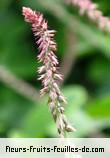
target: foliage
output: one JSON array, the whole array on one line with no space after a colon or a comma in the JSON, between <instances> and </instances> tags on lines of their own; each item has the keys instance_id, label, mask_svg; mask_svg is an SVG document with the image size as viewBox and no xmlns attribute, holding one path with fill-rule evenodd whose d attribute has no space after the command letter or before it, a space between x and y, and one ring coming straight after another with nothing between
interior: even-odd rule
<instances>
[{"instance_id":1,"label":"foliage","mask_svg":"<svg viewBox=\"0 0 110 158\"><path fill-rule=\"evenodd\" d=\"M38 53L30 27L25 23L21 12L22 6L28 6L42 12L47 20L49 21L49 25L53 29L57 30L56 35L56 40L58 47L57 55L63 68L62 75L70 65L70 59L72 59L72 66L70 67L68 75L65 81L62 85L62 89L68 101L68 105L65 106L66 112L71 123L76 127L77 131L67 136L70 137L89 137L102 135L104 137L110 134L110 43L110 34L105 33L100 31L95 24L91 23L86 16L80 17L78 13L78 10L65 5L62 0L34 0L30 1L26 0L21 1L7 0L1 0L0 9L0 70L3 66L18 79L24 80L24 83L28 83L32 87L39 92L41 85L36 79L36 71L39 65L36 60L36 57ZM36 96L36 101L25 96L25 90L24 95L18 90L13 88L13 83L9 82L12 76L8 76L7 81L8 83L2 79L2 73L0 73L0 137L57 137L57 131L48 108L46 98L40 99ZM109 17L110 8L108 6L108 1L102 1L95 0L96 3L99 4L99 8L103 11L105 15ZM66 55L66 63L62 64L64 59Z\"/></svg>"}]
</instances>

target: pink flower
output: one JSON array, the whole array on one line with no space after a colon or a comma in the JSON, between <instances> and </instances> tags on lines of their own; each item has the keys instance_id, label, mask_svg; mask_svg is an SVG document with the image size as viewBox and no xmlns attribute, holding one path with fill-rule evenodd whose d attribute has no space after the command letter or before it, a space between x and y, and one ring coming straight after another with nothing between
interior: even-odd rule
<instances>
[{"instance_id":1,"label":"pink flower","mask_svg":"<svg viewBox=\"0 0 110 158\"><path fill-rule=\"evenodd\" d=\"M79 8L79 11L81 15L86 14L90 20L91 20L97 24L101 30L109 32L107 31L110 31L110 23L109 25L110 19L102 15L104 14L99 10L97 9L97 5L90 0L65 0L66 3L70 3L74 6Z\"/></svg>"},{"instance_id":2,"label":"pink flower","mask_svg":"<svg viewBox=\"0 0 110 158\"><path fill-rule=\"evenodd\" d=\"M56 50L56 44L53 38L54 36L55 31L53 30L48 30L48 26L47 23L43 17L43 15L38 12L34 11L29 8L23 7L23 14L25 18L25 21L31 23L32 29L33 32L35 37L37 37L37 39L36 43L39 47L39 52L38 59L40 63L41 61L43 65L38 69L38 72L40 75L38 79L41 80L43 87L40 92L41 96L46 94L47 92L49 96L49 101L48 101L50 109L50 110L57 125L58 131L61 137L64 137L65 131L70 132L74 130L73 127L70 126L66 120L64 116L63 104L67 103L65 98L61 92L59 87L57 83L58 80L62 80L62 75L57 71L58 61L56 56L54 53Z\"/></svg>"}]
</instances>

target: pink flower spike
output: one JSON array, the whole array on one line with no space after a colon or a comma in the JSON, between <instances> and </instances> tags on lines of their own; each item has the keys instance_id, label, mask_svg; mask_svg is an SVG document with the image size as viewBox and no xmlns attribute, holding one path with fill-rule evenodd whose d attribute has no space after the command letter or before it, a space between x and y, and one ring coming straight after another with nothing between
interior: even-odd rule
<instances>
[{"instance_id":1,"label":"pink flower spike","mask_svg":"<svg viewBox=\"0 0 110 158\"><path fill-rule=\"evenodd\" d=\"M110 32L110 25L109 27L108 23L110 20L110 18L107 18L103 15L102 10L101 12L98 8L97 10L97 4L93 3L92 0L65 0L66 3L69 4L71 3L73 6L78 8L81 15L82 15L86 14L89 19L97 24L98 27L103 31Z\"/></svg>"},{"instance_id":2,"label":"pink flower spike","mask_svg":"<svg viewBox=\"0 0 110 158\"><path fill-rule=\"evenodd\" d=\"M36 44L38 45L39 53L38 57L38 61L42 63L42 65L38 70L38 74L39 72L40 76L37 80L41 80L43 88L40 91L40 95L42 96L46 94L50 95L49 96L48 105L49 103L50 110L53 116L55 123L56 121L58 131L60 135L60 137L64 137L66 131L67 132L73 131L66 127L68 127L70 126L64 118L64 111L63 104L67 103L66 102L66 100L62 94L60 90L59 86L56 81L58 81L62 80L62 75L58 72L57 68L58 64L59 64L56 56L54 53L55 52L57 48L56 46L56 42L53 40L54 34L57 31L52 30L48 30L48 27L47 22L43 17L43 15L38 12L34 11L29 8L23 7L23 14L26 22L30 23L32 26L32 30L36 39Z\"/></svg>"}]
</instances>

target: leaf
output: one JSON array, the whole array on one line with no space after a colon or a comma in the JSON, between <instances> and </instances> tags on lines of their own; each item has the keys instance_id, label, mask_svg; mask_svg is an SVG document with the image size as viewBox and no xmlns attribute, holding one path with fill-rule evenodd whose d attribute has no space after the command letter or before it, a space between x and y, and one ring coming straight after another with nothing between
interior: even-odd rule
<instances>
[{"instance_id":1,"label":"leaf","mask_svg":"<svg viewBox=\"0 0 110 158\"><path fill-rule=\"evenodd\" d=\"M93 117L96 118L109 118L110 120L110 97L102 97L104 98L99 98L93 101L88 105L86 109L88 114Z\"/></svg>"},{"instance_id":2,"label":"leaf","mask_svg":"<svg viewBox=\"0 0 110 158\"><path fill-rule=\"evenodd\" d=\"M88 96L87 92L84 87L77 85L73 85L75 86L71 85L66 87L63 89L64 94L67 99L68 104L67 105L65 108L69 109L67 110L71 112L73 109L73 111L80 108L84 106L88 98Z\"/></svg>"},{"instance_id":3,"label":"leaf","mask_svg":"<svg viewBox=\"0 0 110 158\"><path fill-rule=\"evenodd\" d=\"M49 130L50 125L54 123L53 119L49 111L46 101L42 99L42 102L36 104L30 111L31 112L28 112L22 123L21 128L20 130L17 130L21 133L22 137L44 137L49 135L50 137L51 133Z\"/></svg>"},{"instance_id":4,"label":"leaf","mask_svg":"<svg viewBox=\"0 0 110 158\"><path fill-rule=\"evenodd\" d=\"M93 119L87 114L86 113L84 110L84 108L87 102L88 98L88 94L85 88L81 86L77 85L76 86L70 85L72 86L69 86L65 88L64 89L64 93L67 98L68 104L65 108L66 110L66 114L69 121L74 128L76 128L76 132L69 133L68 135L71 137L78 137L83 136L93 131L94 123Z\"/></svg>"}]
</instances>

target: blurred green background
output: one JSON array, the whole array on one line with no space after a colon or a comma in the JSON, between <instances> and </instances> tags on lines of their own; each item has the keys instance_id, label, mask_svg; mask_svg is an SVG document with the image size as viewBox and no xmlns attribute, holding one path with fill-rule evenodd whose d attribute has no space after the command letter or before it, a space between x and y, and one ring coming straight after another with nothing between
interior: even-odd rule
<instances>
[{"instance_id":1,"label":"blurred green background","mask_svg":"<svg viewBox=\"0 0 110 158\"><path fill-rule=\"evenodd\" d=\"M57 55L60 62L61 72L64 76L64 81L61 86L61 88L65 95L68 101L68 105L65 107L68 118L71 123L77 130L77 131L68 135L68 137L110 137L110 34L102 33L94 24L90 22L86 16L80 17L77 9L70 6L66 6L62 0L30 0L32 1L24 0L1 0L0 3L0 137L58 137L56 127L48 108L47 103L47 98L39 98L39 91L41 87L40 82L37 81L37 73L38 63L36 58L38 53L38 50L35 44L35 40L32 33L30 26L24 22L24 18L22 15L22 6L30 7L43 13L45 18L46 18L51 29L56 29L56 34L55 39L58 45ZM106 16L110 16L110 7L107 0L95 0L95 1Z\"/></svg>"}]
</instances>

